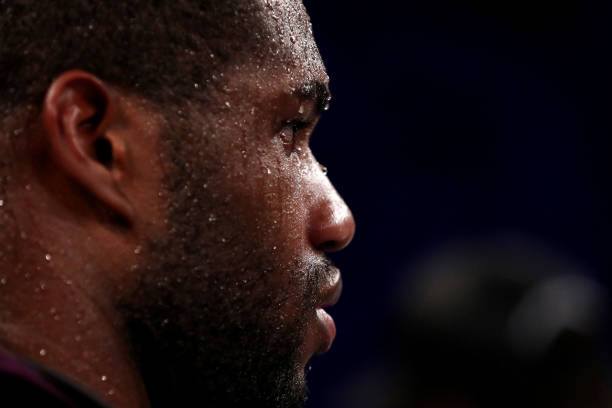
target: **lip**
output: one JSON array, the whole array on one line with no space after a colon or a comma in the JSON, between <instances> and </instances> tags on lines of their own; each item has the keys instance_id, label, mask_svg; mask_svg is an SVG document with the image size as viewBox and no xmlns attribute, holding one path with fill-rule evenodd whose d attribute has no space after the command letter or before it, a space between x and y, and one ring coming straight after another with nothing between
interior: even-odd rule
<instances>
[{"instance_id":1,"label":"lip","mask_svg":"<svg viewBox=\"0 0 612 408\"><path fill-rule=\"evenodd\" d=\"M317 354L321 354L327 352L331 347L336 335L336 328L335 323L332 317L322 308L318 308L316 311L317 321L321 328L321 343L319 349L317 350Z\"/></svg>"},{"instance_id":2,"label":"lip","mask_svg":"<svg viewBox=\"0 0 612 408\"><path fill-rule=\"evenodd\" d=\"M324 287L322 289L319 304L316 306L319 308L323 308L330 307L336 304L341 296L342 288L342 280L340 272L338 268L332 267L332 272Z\"/></svg>"},{"instance_id":3,"label":"lip","mask_svg":"<svg viewBox=\"0 0 612 408\"><path fill-rule=\"evenodd\" d=\"M326 285L321 293L321 300L316 309L316 320L320 335L320 345L317 351L317 355L328 351L331 347L336 334L336 327L333 319L324 308L330 307L336 304L341 296L342 288L342 281L340 272L337 268L333 268L333 273L328 280Z\"/></svg>"}]
</instances>

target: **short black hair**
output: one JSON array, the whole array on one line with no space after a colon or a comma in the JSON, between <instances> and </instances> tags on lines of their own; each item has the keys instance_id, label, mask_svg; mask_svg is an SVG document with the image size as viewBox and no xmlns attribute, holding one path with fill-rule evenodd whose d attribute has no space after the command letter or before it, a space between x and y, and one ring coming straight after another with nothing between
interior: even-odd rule
<instances>
[{"instance_id":1,"label":"short black hair","mask_svg":"<svg viewBox=\"0 0 612 408\"><path fill-rule=\"evenodd\" d=\"M205 103L215 99L216 91L222 89L224 83L223 72L229 64L239 65L265 58L269 45L266 40L274 35L261 18L267 3L249 0L0 0L0 199L6 196L14 165L12 144L40 112L45 94L53 80L63 72L73 69L88 71L109 85L143 98L163 114L194 100Z\"/></svg>"},{"instance_id":2,"label":"short black hair","mask_svg":"<svg viewBox=\"0 0 612 408\"><path fill-rule=\"evenodd\" d=\"M53 78L70 69L80 69L90 72L108 83L141 95L154 102L173 102L177 104L196 93L205 95L214 84L214 73L244 53L245 49L259 46L253 34L265 29L256 17L261 6L253 0L135 0L107 1L77 0L0 0L0 109L0 119L18 105L40 103Z\"/></svg>"}]
</instances>

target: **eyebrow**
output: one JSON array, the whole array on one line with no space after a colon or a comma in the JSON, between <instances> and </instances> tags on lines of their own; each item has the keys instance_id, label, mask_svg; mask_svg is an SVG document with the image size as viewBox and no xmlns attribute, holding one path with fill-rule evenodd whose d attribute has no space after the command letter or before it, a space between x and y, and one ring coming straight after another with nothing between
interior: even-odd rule
<instances>
[{"instance_id":1,"label":"eyebrow","mask_svg":"<svg viewBox=\"0 0 612 408\"><path fill-rule=\"evenodd\" d=\"M325 111L329 108L329 103L331 99L331 96L327 86L324 82L314 81L298 87L294 93L296 96L302 99L309 99L315 102L318 113L321 113Z\"/></svg>"}]
</instances>

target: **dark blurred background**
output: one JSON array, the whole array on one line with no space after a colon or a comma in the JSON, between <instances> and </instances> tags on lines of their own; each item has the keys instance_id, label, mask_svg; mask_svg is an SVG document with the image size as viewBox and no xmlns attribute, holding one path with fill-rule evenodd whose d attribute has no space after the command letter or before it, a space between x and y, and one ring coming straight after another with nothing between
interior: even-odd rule
<instances>
[{"instance_id":1,"label":"dark blurred background","mask_svg":"<svg viewBox=\"0 0 612 408\"><path fill-rule=\"evenodd\" d=\"M419 343L401 339L415 339L423 333L406 334L401 322L414 328L414 307L401 303L414 294L410 282L427 272L420 262L438 262L451 251L471 265L482 264L477 255L503 248L482 281L496 280L509 259L522 258L504 273L502 281L500 314L481 318L498 322L505 334L511 317L535 285L568 273L587 284L566 284L551 303L569 298L584 314L566 321L589 320L587 334L596 339L573 356L595 350L593 361L606 361L598 355L608 352L598 330L607 324L600 307L612 282L610 249L612 220L612 194L609 184L612 84L612 6L598 2L468 1L335 1L304 0L313 21L314 34L331 77L332 103L312 138L312 147L320 162L329 167L329 177L351 207L357 222L357 233L350 247L332 257L343 272L345 286L341 302L331 310L339 330L331 352L314 360L309 378L311 408L354 408L364 388L371 399L399 391L386 389L399 378L391 372L404 370L419 378ZM494 368L474 364L469 360L455 363L467 367L456 377ZM401 348L410 348L413 355L404 363L399 356ZM443 403L419 406L476 406L461 402L454 405ZM474 308L481 310L492 303L485 299ZM511 393L514 379L502 378ZM508 280L522 284L505 290ZM441 373L454 370L446 366L442 360ZM421 386L406 380L406 388ZM405 406L381 402L378 406ZM464 286L450 285L460 293ZM482 320L471 314L475 324Z\"/></svg>"}]
</instances>

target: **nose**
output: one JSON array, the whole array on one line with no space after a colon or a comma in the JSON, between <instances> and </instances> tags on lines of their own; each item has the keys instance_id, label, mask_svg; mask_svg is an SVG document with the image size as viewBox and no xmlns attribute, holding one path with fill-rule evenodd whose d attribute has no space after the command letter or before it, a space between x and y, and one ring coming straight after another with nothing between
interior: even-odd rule
<instances>
[{"instance_id":1,"label":"nose","mask_svg":"<svg viewBox=\"0 0 612 408\"><path fill-rule=\"evenodd\" d=\"M318 202L313 207L310 214L310 219L309 238L313 247L321 251L330 252L341 250L349 244L354 236L355 228L355 222L352 214L349 208L335 191L332 186L333 194Z\"/></svg>"}]
</instances>

